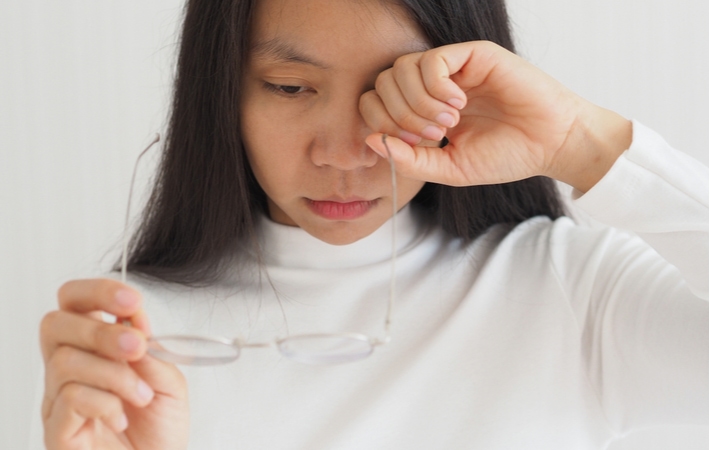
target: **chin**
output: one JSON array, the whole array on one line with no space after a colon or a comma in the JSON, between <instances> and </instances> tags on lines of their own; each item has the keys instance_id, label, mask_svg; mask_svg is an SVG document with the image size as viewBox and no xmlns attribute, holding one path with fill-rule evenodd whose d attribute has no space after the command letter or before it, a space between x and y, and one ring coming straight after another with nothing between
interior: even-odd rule
<instances>
[{"instance_id":1,"label":"chin","mask_svg":"<svg viewBox=\"0 0 710 450\"><path fill-rule=\"evenodd\" d=\"M317 226L313 227L301 227L307 232L318 239L329 244L338 246L351 244L360 240L368 236L378 229L381 224L379 226L362 224L358 224L350 222L337 222L328 227Z\"/></svg>"}]
</instances>

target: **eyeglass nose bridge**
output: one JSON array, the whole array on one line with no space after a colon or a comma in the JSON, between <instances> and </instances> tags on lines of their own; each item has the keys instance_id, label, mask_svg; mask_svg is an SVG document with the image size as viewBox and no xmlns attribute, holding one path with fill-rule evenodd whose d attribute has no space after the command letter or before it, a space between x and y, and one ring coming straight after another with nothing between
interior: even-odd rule
<instances>
[{"instance_id":1,"label":"eyeglass nose bridge","mask_svg":"<svg viewBox=\"0 0 710 450\"><path fill-rule=\"evenodd\" d=\"M238 338L233 340L233 345L239 345L240 348L265 348L276 347L277 343L275 342L251 342L247 343Z\"/></svg>"}]
</instances>

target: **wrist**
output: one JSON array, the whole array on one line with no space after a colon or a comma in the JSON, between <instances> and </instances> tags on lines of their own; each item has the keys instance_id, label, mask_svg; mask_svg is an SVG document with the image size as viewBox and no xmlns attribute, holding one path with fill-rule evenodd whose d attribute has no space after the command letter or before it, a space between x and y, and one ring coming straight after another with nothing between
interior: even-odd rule
<instances>
[{"instance_id":1,"label":"wrist","mask_svg":"<svg viewBox=\"0 0 710 450\"><path fill-rule=\"evenodd\" d=\"M572 126L565 142L556 155L553 166L551 177L570 185L579 191L586 192L594 186L610 169L622 153L630 147L632 139L632 122L616 113L589 103L582 108L583 112L579 114Z\"/></svg>"}]
</instances>

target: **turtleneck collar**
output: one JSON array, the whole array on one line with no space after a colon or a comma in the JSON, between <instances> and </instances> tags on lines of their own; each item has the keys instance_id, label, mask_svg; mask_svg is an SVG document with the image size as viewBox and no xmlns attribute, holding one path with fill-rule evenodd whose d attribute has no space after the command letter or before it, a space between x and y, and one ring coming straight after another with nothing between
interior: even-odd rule
<instances>
[{"instance_id":1,"label":"turtleneck collar","mask_svg":"<svg viewBox=\"0 0 710 450\"><path fill-rule=\"evenodd\" d=\"M263 261L268 265L296 268L319 269L337 269L357 267L389 260L392 253L392 228L391 219L370 235L356 242L346 245L331 245L312 236L301 228L275 223L263 215L258 222L259 241L263 252ZM406 206L397 214L396 235L398 253L412 243L420 233L421 228L410 206Z\"/></svg>"}]
</instances>

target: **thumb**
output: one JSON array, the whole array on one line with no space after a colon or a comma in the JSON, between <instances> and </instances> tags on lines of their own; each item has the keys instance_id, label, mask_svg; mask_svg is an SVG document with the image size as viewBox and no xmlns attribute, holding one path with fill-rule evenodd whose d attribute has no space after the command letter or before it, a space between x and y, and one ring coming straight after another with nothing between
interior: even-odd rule
<instances>
[{"instance_id":1,"label":"thumb","mask_svg":"<svg viewBox=\"0 0 710 450\"><path fill-rule=\"evenodd\" d=\"M424 146L411 146L398 138L378 133L373 133L366 138L367 145L379 155L385 159L390 160L390 154L397 173L405 177L430 182L452 185L462 185L466 183L465 178L452 159L452 144L444 148Z\"/></svg>"}]
</instances>

